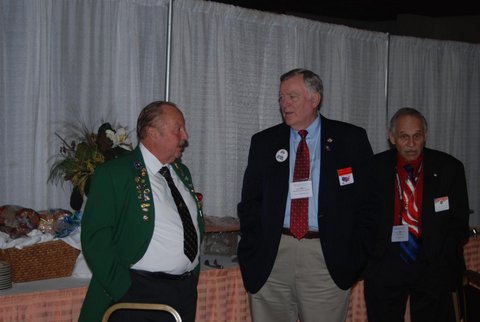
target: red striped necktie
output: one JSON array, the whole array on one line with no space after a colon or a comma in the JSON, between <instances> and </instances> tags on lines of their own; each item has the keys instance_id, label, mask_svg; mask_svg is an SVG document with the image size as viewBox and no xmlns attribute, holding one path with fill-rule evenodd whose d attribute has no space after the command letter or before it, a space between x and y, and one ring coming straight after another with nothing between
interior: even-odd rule
<instances>
[{"instance_id":1,"label":"red striped necktie","mask_svg":"<svg viewBox=\"0 0 480 322\"><path fill-rule=\"evenodd\" d=\"M408 174L405 179L405 182L402 186L402 197L403 201L402 210L402 224L408 225L409 236L407 241L399 243L401 250L400 255L403 261L409 264L413 263L416 259L419 251L419 241L420 237L419 216L418 204L415 197L415 191L416 181L413 166L407 163L404 167Z\"/></svg>"}]
</instances>

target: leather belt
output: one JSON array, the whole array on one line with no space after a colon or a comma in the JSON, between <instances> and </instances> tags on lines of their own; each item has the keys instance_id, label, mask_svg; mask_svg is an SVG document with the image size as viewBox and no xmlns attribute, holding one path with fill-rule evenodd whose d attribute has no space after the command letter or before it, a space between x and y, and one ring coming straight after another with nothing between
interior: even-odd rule
<instances>
[{"instance_id":1,"label":"leather belt","mask_svg":"<svg viewBox=\"0 0 480 322\"><path fill-rule=\"evenodd\" d=\"M140 276L157 279L174 280L184 280L189 277L193 275L192 271L181 274L180 275L170 274L162 272L153 272L141 270L131 269L132 272Z\"/></svg>"},{"instance_id":2,"label":"leather belt","mask_svg":"<svg viewBox=\"0 0 480 322\"><path fill-rule=\"evenodd\" d=\"M308 231L306 235L302 238L307 239L319 239L320 237L319 232L317 231ZM294 237L289 228L282 228L282 234Z\"/></svg>"}]
</instances>

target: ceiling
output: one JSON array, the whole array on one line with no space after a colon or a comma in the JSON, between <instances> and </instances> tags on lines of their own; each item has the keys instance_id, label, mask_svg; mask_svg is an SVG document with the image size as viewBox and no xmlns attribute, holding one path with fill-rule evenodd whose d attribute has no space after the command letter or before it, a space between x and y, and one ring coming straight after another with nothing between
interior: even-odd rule
<instances>
[{"instance_id":1,"label":"ceiling","mask_svg":"<svg viewBox=\"0 0 480 322\"><path fill-rule=\"evenodd\" d=\"M480 11L475 4L476 0L454 0L448 4L443 1L421 0L326 0L214 0L217 2L258 10L286 14L308 16L318 16L357 20L372 21L382 21L395 20L398 15L416 15L434 17L444 17L474 15L479 15Z\"/></svg>"}]
</instances>

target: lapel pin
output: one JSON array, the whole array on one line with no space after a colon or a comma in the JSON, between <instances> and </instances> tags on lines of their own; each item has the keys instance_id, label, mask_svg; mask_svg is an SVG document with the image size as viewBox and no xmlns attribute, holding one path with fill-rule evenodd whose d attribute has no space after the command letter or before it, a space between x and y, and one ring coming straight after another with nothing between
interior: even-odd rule
<instances>
[{"instance_id":1,"label":"lapel pin","mask_svg":"<svg viewBox=\"0 0 480 322\"><path fill-rule=\"evenodd\" d=\"M331 138L327 138L327 140L325 140L329 143L332 143L333 141L333 139Z\"/></svg>"},{"instance_id":2,"label":"lapel pin","mask_svg":"<svg viewBox=\"0 0 480 322\"><path fill-rule=\"evenodd\" d=\"M139 161L134 161L134 165L135 169L140 170L142 167L142 163Z\"/></svg>"},{"instance_id":3,"label":"lapel pin","mask_svg":"<svg viewBox=\"0 0 480 322\"><path fill-rule=\"evenodd\" d=\"M288 153L286 149L279 149L276 154L276 158L277 162L282 162L286 160L288 156Z\"/></svg>"}]
</instances>

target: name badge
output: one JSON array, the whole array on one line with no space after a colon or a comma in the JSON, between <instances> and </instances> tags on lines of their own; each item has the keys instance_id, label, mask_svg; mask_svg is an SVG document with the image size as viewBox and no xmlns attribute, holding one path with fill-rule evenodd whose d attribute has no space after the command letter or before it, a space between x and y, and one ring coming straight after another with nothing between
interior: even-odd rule
<instances>
[{"instance_id":1,"label":"name badge","mask_svg":"<svg viewBox=\"0 0 480 322\"><path fill-rule=\"evenodd\" d=\"M396 225L398 226L393 226L392 231L391 241L394 242L401 242L408 241L409 234L408 231L408 225Z\"/></svg>"},{"instance_id":2,"label":"name badge","mask_svg":"<svg viewBox=\"0 0 480 322\"><path fill-rule=\"evenodd\" d=\"M354 181L352 169L351 167L349 167L340 169L337 170L339 181L340 186L342 186L352 184L354 183Z\"/></svg>"},{"instance_id":3,"label":"name badge","mask_svg":"<svg viewBox=\"0 0 480 322\"><path fill-rule=\"evenodd\" d=\"M290 183L290 187L291 199L295 199L308 198L313 196L312 183L309 179L305 181L300 181L292 182Z\"/></svg>"},{"instance_id":4,"label":"name badge","mask_svg":"<svg viewBox=\"0 0 480 322\"><path fill-rule=\"evenodd\" d=\"M449 200L448 196L443 196L445 197L441 197L434 199L434 204L435 212L439 212L449 210Z\"/></svg>"}]
</instances>

